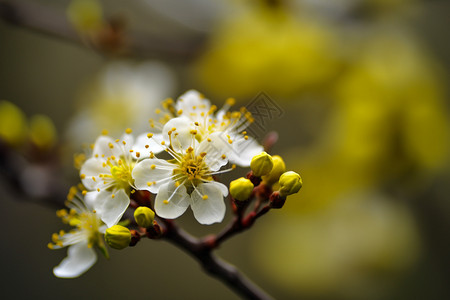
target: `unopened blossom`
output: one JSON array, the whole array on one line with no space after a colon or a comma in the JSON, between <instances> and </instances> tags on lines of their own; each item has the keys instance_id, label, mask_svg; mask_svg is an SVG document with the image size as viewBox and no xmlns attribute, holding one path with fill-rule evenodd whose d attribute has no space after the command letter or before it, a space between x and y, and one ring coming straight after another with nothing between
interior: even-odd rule
<instances>
[{"instance_id":1,"label":"unopened blossom","mask_svg":"<svg viewBox=\"0 0 450 300\"><path fill-rule=\"evenodd\" d=\"M82 166L80 170L80 177L84 186L89 190L86 195L86 199L92 206L103 221L110 227L118 222L127 208L130 202L129 196L133 185L133 181L131 173L135 164L136 158L140 157L140 152L133 149L133 138L131 134L131 130L127 128L127 133L120 139L115 140L110 137L102 135L97 139L93 149L93 155Z\"/></svg>"},{"instance_id":2,"label":"unopened blossom","mask_svg":"<svg viewBox=\"0 0 450 300\"><path fill-rule=\"evenodd\" d=\"M67 204L69 210L65 209L60 210L56 213L64 222L76 228L68 232L61 231L58 233L54 233L52 237L52 243L47 244L50 249L59 249L64 247L68 247L68 256L57 266L53 270L54 276L65 278L74 278L79 276L88 270L97 260L97 255L94 247L99 248L107 256L105 245L102 236L106 229L106 225L102 221L99 216L88 203L84 202L81 197L77 196L74 186L69 193L69 200Z\"/></svg>"},{"instance_id":3,"label":"unopened blossom","mask_svg":"<svg viewBox=\"0 0 450 300\"><path fill-rule=\"evenodd\" d=\"M221 171L221 167L228 163L227 155L232 149L226 145L227 141L222 132L211 133L206 139L202 140L198 137L199 132L192 123L190 119L185 117L173 118L163 127L163 137L169 141L162 141L166 152L173 158L169 160L158 159L154 155L137 163L132 172L132 176L137 189L146 190L156 194L155 205L155 211L160 217L171 219L179 217L190 206L198 222L202 224L210 224L223 221L226 209L223 198L228 195L228 189L224 184L214 181L213 176L231 170L235 166Z\"/></svg>"}]
</instances>

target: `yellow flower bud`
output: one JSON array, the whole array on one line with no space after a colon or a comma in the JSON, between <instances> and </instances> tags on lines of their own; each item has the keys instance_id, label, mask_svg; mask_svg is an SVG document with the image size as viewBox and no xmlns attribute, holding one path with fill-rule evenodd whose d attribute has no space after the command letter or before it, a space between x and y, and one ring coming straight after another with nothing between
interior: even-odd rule
<instances>
[{"instance_id":1,"label":"yellow flower bud","mask_svg":"<svg viewBox=\"0 0 450 300\"><path fill-rule=\"evenodd\" d=\"M81 32L86 33L98 30L102 26L103 18L102 8L100 3L96 0L72 0L69 5L67 11L67 15L70 22L77 30Z\"/></svg>"},{"instance_id":2,"label":"yellow flower bud","mask_svg":"<svg viewBox=\"0 0 450 300\"><path fill-rule=\"evenodd\" d=\"M252 158L250 166L252 171L255 176L260 177L267 174L272 170L273 166L273 161L271 156L265 152L261 152L261 153L257 155Z\"/></svg>"},{"instance_id":3,"label":"yellow flower bud","mask_svg":"<svg viewBox=\"0 0 450 300\"><path fill-rule=\"evenodd\" d=\"M271 185L277 182L282 174L286 171L285 163L281 157L277 155L273 156L272 155L273 167L269 174L262 176L263 182L267 184L267 185Z\"/></svg>"},{"instance_id":4,"label":"yellow flower bud","mask_svg":"<svg viewBox=\"0 0 450 300\"><path fill-rule=\"evenodd\" d=\"M35 145L42 149L48 149L52 147L56 143L57 135L55 127L51 119L44 115L36 115L31 118L30 123L30 127L29 132L31 140Z\"/></svg>"},{"instance_id":5,"label":"yellow flower bud","mask_svg":"<svg viewBox=\"0 0 450 300\"><path fill-rule=\"evenodd\" d=\"M300 175L295 172L291 171L289 171L282 174L279 179L280 189L279 191L281 196L287 196L298 192L302 186L302 180L300 176Z\"/></svg>"},{"instance_id":6,"label":"yellow flower bud","mask_svg":"<svg viewBox=\"0 0 450 300\"><path fill-rule=\"evenodd\" d=\"M117 249L123 249L129 246L129 245L131 241L131 233L129 229L123 226L119 225L115 225L105 230L105 240L108 245L112 248Z\"/></svg>"},{"instance_id":7,"label":"yellow flower bud","mask_svg":"<svg viewBox=\"0 0 450 300\"><path fill-rule=\"evenodd\" d=\"M12 146L17 146L24 142L27 132L26 118L23 112L17 106L10 102L6 101L0 101L0 137L3 141Z\"/></svg>"},{"instance_id":8,"label":"yellow flower bud","mask_svg":"<svg viewBox=\"0 0 450 300\"><path fill-rule=\"evenodd\" d=\"M138 225L145 228L152 226L155 215L155 214L150 208L143 206L141 206L136 209L134 213L134 217Z\"/></svg>"},{"instance_id":9,"label":"yellow flower bud","mask_svg":"<svg viewBox=\"0 0 450 300\"><path fill-rule=\"evenodd\" d=\"M254 186L252 182L248 179L242 177L240 178L235 180L231 182L230 183L230 193L234 199L241 201L247 201L250 196L253 190Z\"/></svg>"}]
</instances>

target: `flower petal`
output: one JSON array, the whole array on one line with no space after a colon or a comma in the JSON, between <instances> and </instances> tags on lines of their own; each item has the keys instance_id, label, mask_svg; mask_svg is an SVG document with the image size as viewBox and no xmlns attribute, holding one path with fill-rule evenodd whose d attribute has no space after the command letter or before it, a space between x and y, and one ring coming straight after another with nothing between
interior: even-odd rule
<instances>
[{"instance_id":1,"label":"flower petal","mask_svg":"<svg viewBox=\"0 0 450 300\"><path fill-rule=\"evenodd\" d=\"M89 158L82 166L80 170L80 174L81 178L83 184L87 189L92 190L103 185L103 180L98 176L101 174L110 174L110 170L103 166L105 160L98 158Z\"/></svg>"},{"instance_id":2,"label":"flower petal","mask_svg":"<svg viewBox=\"0 0 450 300\"><path fill-rule=\"evenodd\" d=\"M173 170L176 166L166 161L161 159L154 158L152 159L146 159L136 164L132 172L132 176L135 181L135 185L138 189L145 190L149 191L155 194L159 191L160 187L173 177Z\"/></svg>"},{"instance_id":3,"label":"flower petal","mask_svg":"<svg viewBox=\"0 0 450 300\"><path fill-rule=\"evenodd\" d=\"M130 200L128 196L123 189L112 192L106 190L99 192L95 198L93 205L94 209L97 213L101 219L108 227L108 228L118 223L124 213L129 206Z\"/></svg>"},{"instance_id":4,"label":"flower petal","mask_svg":"<svg viewBox=\"0 0 450 300\"><path fill-rule=\"evenodd\" d=\"M193 147L196 140L194 136L191 131L196 129L193 121L185 117L178 117L170 120L164 125L163 130L163 137L166 144L169 145L170 140L169 137L169 131L172 132L171 137L171 141L173 149L177 152L185 150L191 146Z\"/></svg>"},{"instance_id":5,"label":"flower petal","mask_svg":"<svg viewBox=\"0 0 450 300\"><path fill-rule=\"evenodd\" d=\"M134 158L137 159L136 153L139 152L140 154L139 158L144 158L149 157L150 153L151 152L156 153L154 154L159 153L165 149L165 147L160 143L163 141L162 134L153 134L151 138L147 137L147 133L139 136L138 137L135 144L132 149L134 153L132 153Z\"/></svg>"},{"instance_id":6,"label":"flower petal","mask_svg":"<svg viewBox=\"0 0 450 300\"><path fill-rule=\"evenodd\" d=\"M232 148L228 141L228 139L223 132L215 132L210 134L207 139L203 140L199 145L196 150L196 155L200 155L203 151L206 154L204 159L210 170L215 171L219 170L223 166L228 163L228 155L232 152Z\"/></svg>"},{"instance_id":7,"label":"flower petal","mask_svg":"<svg viewBox=\"0 0 450 300\"><path fill-rule=\"evenodd\" d=\"M191 120L196 121L201 117L201 113L203 112L206 114L210 109L210 102L208 99L204 98L202 94L195 90L190 90L185 93L179 97L176 103L176 107L177 111L181 110L183 111L182 115L189 117Z\"/></svg>"},{"instance_id":8,"label":"flower petal","mask_svg":"<svg viewBox=\"0 0 450 300\"><path fill-rule=\"evenodd\" d=\"M235 138L232 146L232 150L229 154L229 161L243 167L248 167L253 157L258 154L265 150L254 138L250 137L246 140L245 138L240 136Z\"/></svg>"},{"instance_id":9,"label":"flower petal","mask_svg":"<svg viewBox=\"0 0 450 300\"><path fill-rule=\"evenodd\" d=\"M211 183L203 183L198 185L191 195L192 202L191 207L193 211L195 217L199 223L207 225L220 222L222 221L225 215L226 208L223 197L223 194L221 190L217 185L210 182Z\"/></svg>"},{"instance_id":10,"label":"flower petal","mask_svg":"<svg viewBox=\"0 0 450 300\"><path fill-rule=\"evenodd\" d=\"M173 181L172 181L161 186L155 200L155 211L157 215L163 218L169 219L173 219L178 217L183 214L186 210L190 203L190 198L186 191L185 185L179 185L177 188Z\"/></svg>"},{"instance_id":11,"label":"flower petal","mask_svg":"<svg viewBox=\"0 0 450 300\"><path fill-rule=\"evenodd\" d=\"M215 181L211 181L207 184L210 184L215 185L219 190L220 188L221 194L222 192L223 197L227 197L228 195L228 187L225 185L219 182Z\"/></svg>"},{"instance_id":12,"label":"flower petal","mask_svg":"<svg viewBox=\"0 0 450 300\"><path fill-rule=\"evenodd\" d=\"M94 249L88 247L87 245L88 241L84 241L73 245L68 248L68 256L62 260L60 264L53 269L53 272L56 277L67 278L73 278L77 277L81 275L89 269L97 260L97 256Z\"/></svg>"},{"instance_id":13,"label":"flower petal","mask_svg":"<svg viewBox=\"0 0 450 300\"><path fill-rule=\"evenodd\" d=\"M98 137L95 143L93 151L93 156L98 155L100 158L103 154L105 158L106 157L114 156L118 157L122 154L123 150L119 148L117 143L111 137L105 136L104 137L103 135Z\"/></svg>"}]
</instances>

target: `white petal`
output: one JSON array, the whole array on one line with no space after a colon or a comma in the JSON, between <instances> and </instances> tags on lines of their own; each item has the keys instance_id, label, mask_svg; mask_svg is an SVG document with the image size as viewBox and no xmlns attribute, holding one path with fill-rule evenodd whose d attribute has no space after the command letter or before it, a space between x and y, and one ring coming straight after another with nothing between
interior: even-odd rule
<instances>
[{"instance_id":1,"label":"white petal","mask_svg":"<svg viewBox=\"0 0 450 300\"><path fill-rule=\"evenodd\" d=\"M223 197L223 194L221 190L216 184L208 183L203 183L198 185L196 189L191 194L192 203L191 206L195 217L199 223L207 225L220 222L222 221L225 215L226 208ZM207 199L202 198L206 195Z\"/></svg>"},{"instance_id":2,"label":"white petal","mask_svg":"<svg viewBox=\"0 0 450 300\"><path fill-rule=\"evenodd\" d=\"M162 134L153 134L152 138L148 138L147 133L139 136L138 137L135 144L132 149L133 149L133 157L137 159L136 154L138 151L140 154L139 158L145 158L149 157L151 151L155 154L160 152L164 150L166 148L160 143L163 141Z\"/></svg>"},{"instance_id":3,"label":"white petal","mask_svg":"<svg viewBox=\"0 0 450 300\"><path fill-rule=\"evenodd\" d=\"M105 136L104 137L103 135L98 137L95 143L93 151L93 156L98 155L100 158L103 154L106 158L115 155L113 156L120 157L121 154L123 154L123 150L118 147L118 144L111 137Z\"/></svg>"},{"instance_id":4,"label":"white petal","mask_svg":"<svg viewBox=\"0 0 450 300\"><path fill-rule=\"evenodd\" d=\"M134 144L135 144L134 140L134 136L131 134L123 134L121 138L118 146L121 146L123 149L121 155L129 155L129 150L132 149ZM125 142L125 144L122 143Z\"/></svg>"},{"instance_id":5,"label":"white petal","mask_svg":"<svg viewBox=\"0 0 450 300\"><path fill-rule=\"evenodd\" d=\"M87 192L84 197L84 201L86 205L87 209L91 211L94 210L94 205L96 197L99 193L100 192L94 191L89 191L91 192Z\"/></svg>"},{"instance_id":6,"label":"white petal","mask_svg":"<svg viewBox=\"0 0 450 300\"><path fill-rule=\"evenodd\" d=\"M184 184L176 187L174 182L172 181L161 186L155 200L155 211L157 215L163 218L169 219L173 219L178 217L184 213L189 205L190 198L186 191Z\"/></svg>"},{"instance_id":7,"label":"white petal","mask_svg":"<svg viewBox=\"0 0 450 300\"><path fill-rule=\"evenodd\" d=\"M223 197L227 197L228 195L228 190L227 186L219 182L213 181L211 181L207 184L212 184L216 186L219 190L220 188L221 194L222 192Z\"/></svg>"},{"instance_id":8,"label":"white petal","mask_svg":"<svg viewBox=\"0 0 450 300\"><path fill-rule=\"evenodd\" d=\"M196 156L203 152L206 152L205 161L209 168L213 171L217 171L228 162L228 155L232 152L232 148L228 141L228 139L223 132L215 132L208 136L208 138L202 141L196 149Z\"/></svg>"},{"instance_id":9,"label":"white petal","mask_svg":"<svg viewBox=\"0 0 450 300\"><path fill-rule=\"evenodd\" d=\"M67 278L73 278L77 277L81 275L89 269L97 260L97 256L93 248L88 248L87 241L83 241L83 242L73 245L68 248L68 256L57 266L53 270L53 272L56 277Z\"/></svg>"},{"instance_id":10,"label":"white petal","mask_svg":"<svg viewBox=\"0 0 450 300\"><path fill-rule=\"evenodd\" d=\"M239 137L234 139L232 150L229 154L229 161L243 167L249 167L251 161L254 156L261 153L264 149L256 140L251 137L249 137L246 141L243 137Z\"/></svg>"},{"instance_id":11,"label":"white petal","mask_svg":"<svg viewBox=\"0 0 450 300\"><path fill-rule=\"evenodd\" d=\"M108 167L104 167L103 164L105 160L98 158L89 158L82 166L80 170L80 175L85 178L81 180L86 189L92 190L102 186L104 181L98 176L101 174L110 174L110 171ZM95 179L94 181L93 176Z\"/></svg>"},{"instance_id":12,"label":"white petal","mask_svg":"<svg viewBox=\"0 0 450 300\"><path fill-rule=\"evenodd\" d=\"M168 146L170 141L169 137L168 132L172 130L171 139L172 145L175 151L179 152L185 150L190 147L193 147L196 140L191 132L191 131L196 129L193 121L185 117L177 117L179 118L174 118L170 120L164 125L163 130L163 137L166 144Z\"/></svg>"},{"instance_id":13,"label":"white petal","mask_svg":"<svg viewBox=\"0 0 450 300\"><path fill-rule=\"evenodd\" d=\"M135 181L135 185L138 189L145 190L149 191L155 194L159 191L160 187L171 179L173 175L173 170L176 166L166 161L161 159L154 158L152 159L146 159L136 164L132 172L132 176Z\"/></svg>"},{"instance_id":14,"label":"white petal","mask_svg":"<svg viewBox=\"0 0 450 300\"><path fill-rule=\"evenodd\" d=\"M204 98L198 91L194 90L190 90L185 93L179 97L176 103L176 107L177 111L181 110L183 111L182 115L190 118L196 122L201 116L201 112L207 113L210 109L210 104L209 100Z\"/></svg>"},{"instance_id":15,"label":"white petal","mask_svg":"<svg viewBox=\"0 0 450 300\"><path fill-rule=\"evenodd\" d=\"M123 189L121 189L113 192L104 190L104 191L99 192L94 201L94 209L97 213L101 219L108 227L108 228L118 223L125 211L129 207L130 200L128 196Z\"/></svg>"}]
</instances>

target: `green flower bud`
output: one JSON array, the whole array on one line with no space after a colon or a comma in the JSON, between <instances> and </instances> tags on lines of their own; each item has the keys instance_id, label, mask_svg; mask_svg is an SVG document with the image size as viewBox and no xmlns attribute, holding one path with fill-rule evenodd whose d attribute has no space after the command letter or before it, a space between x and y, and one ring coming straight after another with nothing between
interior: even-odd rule
<instances>
[{"instance_id":1,"label":"green flower bud","mask_svg":"<svg viewBox=\"0 0 450 300\"><path fill-rule=\"evenodd\" d=\"M231 182L230 183L230 193L234 199L238 200L239 201L247 201L250 196L253 190L254 186L250 180L242 177L240 178L235 180Z\"/></svg>"},{"instance_id":2,"label":"green flower bud","mask_svg":"<svg viewBox=\"0 0 450 300\"><path fill-rule=\"evenodd\" d=\"M280 191L280 195L284 197L298 192L302 186L302 180L300 176L300 175L295 172L291 171L289 171L282 174L279 179L280 188L279 193Z\"/></svg>"},{"instance_id":3,"label":"green flower bud","mask_svg":"<svg viewBox=\"0 0 450 300\"><path fill-rule=\"evenodd\" d=\"M142 227L147 228L153 225L153 221L155 216L155 214L150 208L143 206L141 206L136 209L134 213L134 217L138 225Z\"/></svg>"},{"instance_id":4,"label":"green flower bud","mask_svg":"<svg viewBox=\"0 0 450 300\"><path fill-rule=\"evenodd\" d=\"M265 152L262 152L252 158L250 166L252 171L253 171L253 175L260 177L267 174L272 170L273 166L273 161L271 156Z\"/></svg>"},{"instance_id":5,"label":"green flower bud","mask_svg":"<svg viewBox=\"0 0 450 300\"><path fill-rule=\"evenodd\" d=\"M129 229L123 226L119 225L115 225L105 230L105 240L108 245L112 248L117 249L123 249L129 246L129 245L131 241L131 233Z\"/></svg>"},{"instance_id":6,"label":"green flower bud","mask_svg":"<svg viewBox=\"0 0 450 300\"><path fill-rule=\"evenodd\" d=\"M272 156L273 166L273 167L269 174L262 176L263 182L267 184L268 185L272 185L278 181L280 177L286 170L285 164L283 160L280 156L276 155Z\"/></svg>"}]
</instances>

